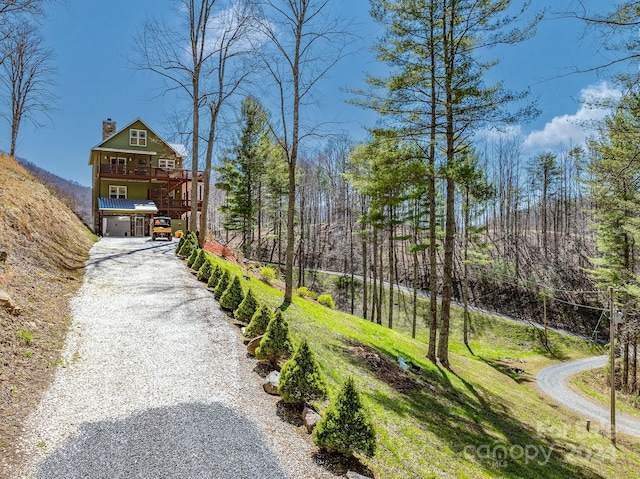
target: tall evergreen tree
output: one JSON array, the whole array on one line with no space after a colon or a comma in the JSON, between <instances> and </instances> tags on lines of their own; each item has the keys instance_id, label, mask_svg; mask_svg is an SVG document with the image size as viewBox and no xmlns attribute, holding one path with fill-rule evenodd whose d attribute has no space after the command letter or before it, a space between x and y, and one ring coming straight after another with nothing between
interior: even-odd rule
<instances>
[{"instance_id":1,"label":"tall evergreen tree","mask_svg":"<svg viewBox=\"0 0 640 479\"><path fill-rule=\"evenodd\" d=\"M593 259L592 275L599 286L612 287L621 294L625 308L636 307L640 294L638 286L638 262L636 245L640 239L640 193L638 182L640 175L640 138L637 133L640 129L640 91L634 88L625 95L612 116L606 120L598 138L589 142L590 160L588 167L591 178L588 183L592 199L597 208L593 211L595 235L599 256ZM624 389L637 391L637 342L640 329L636 318L630 316L625 322L625 326L618 331L622 346L622 369L621 382ZM632 375L630 379L630 360Z\"/></svg>"},{"instance_id":2,"label":"tall evergreen tree","mask_svg":"<svg viewBox=\"0 0 640 479\"><path fill-rule=\"evenodd\" d=\"M254 238L255 228L259 219L259 211L262 205L262 190L274 139L269 130L267 113L255 97L249 96L242 103L238 134L233 146L225 155L220 166L216 168L217 176L216 187L226 192L226 203L219 208L224 216L223 227L228 230L241 232L243 253L247 257L251 257Z\"/></svg>"},{"instance_id":3,"label":"tall evergreen tree","mask_svg":"<svg viewBox=\"0 0 640 479\"><path fill-rule=\"evenodd\" d=\"M440 321L440 338L435 352L435 322L432 317L432 328L428 356L433 360L438 359L445 366L449 366L448 351L450 312L453 289L453 266L455 235L456 186L455 167L461 152L473 131L489 124L509 122L529 116L536 111L528 106L514 114L506 109L514 101L522 100L525 95L507 92L501 84L487 86L484 81L485 72L496 62L482 62L479 49L502 44L512 44L528 38L532 33L538 18L520 28L509 28L528 7L528 3L511 15L512 1L506 0L370 0L375 18L386 28L386 34L378 46L380 60L391 65L392 73L388 78L371 78L370 83L375 87L388 93L371 93L363 102L383 113L403 134L413 137L424 148L433 178L435 178L436 142L444 153L445 209L444 261L442 271L442 303ZM431 248L435 247L433 230L435 226L431 220ZM435 200L435 190L431 188L431 205ZM436 214L432 206L431 219ZM432 256L432 275L434 265Z\"/></svg>"}]
</instances>

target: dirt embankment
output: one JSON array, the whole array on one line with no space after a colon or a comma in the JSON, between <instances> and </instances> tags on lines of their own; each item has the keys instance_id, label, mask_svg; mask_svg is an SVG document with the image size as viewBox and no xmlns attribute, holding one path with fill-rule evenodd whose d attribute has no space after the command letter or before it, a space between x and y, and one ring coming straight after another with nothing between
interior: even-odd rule
<instances>
[{"instance_id":1,"label":"dirt embankment","mask_svg":"<svg viewBox=\"0 0 640 479\"><path fill-rule=\"evenodd\" d=\"M53 195L49 189L9 157L0 154L0 290L10 297L17 310L0 305L0 418L0 478L7 465L21 460L15 447L26 417L37 403L52 377L69 324L68 303L80 286L88 250L93 243L93 235L72 211Z\"/></svg>"}]
</instances>

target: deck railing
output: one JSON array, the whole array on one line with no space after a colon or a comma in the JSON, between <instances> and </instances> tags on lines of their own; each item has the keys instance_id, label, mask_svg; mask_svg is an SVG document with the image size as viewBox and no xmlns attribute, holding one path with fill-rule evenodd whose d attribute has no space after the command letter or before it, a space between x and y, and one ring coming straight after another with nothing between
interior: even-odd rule
<instances>
[{"instance_id":1,"label":"deck railing","mask_svg":"<svg viewBox=\"0 0 640 479\"><path fill-rule=\"evenodd\" d=\"M125 165L100 165L100 176L121 177L147 179L187 180L191 180L193 177L191 170L175 169L171 168L149 167L129 167ZM198 171L198 179L201 179L204 172Z\"/></svg>"}]
</instances>

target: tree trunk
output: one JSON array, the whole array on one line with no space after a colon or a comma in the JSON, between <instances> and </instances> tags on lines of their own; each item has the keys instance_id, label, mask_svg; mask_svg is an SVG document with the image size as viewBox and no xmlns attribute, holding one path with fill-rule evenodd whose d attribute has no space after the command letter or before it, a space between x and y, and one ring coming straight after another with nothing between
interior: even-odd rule
<instances>
[{"instance_id":1,"label":"tree trunk","mask_svg":"<svg viewBox=\"0 0 640 479\"><path fill-rule=\"evenodd\" d=\"M436 24L435 11L435 2L431 2L430 7L430 38L429 42L430 48L431 77L430 81L431 93L430 116L431 114L429 157L429 261L430 265L429 272L430 303L429 334L429 340L427 356L432 362L436 363L437 319L437 235L436 227L437 217L436 210L437 206L436 193L436 167L435 162L436 152L435 147L436 143L438 98L436 87L436 45L434 29Z\"/></svg>"},{"instance_id":2,"label":"tree trunk","mask_svg":"<svg viewBox=\"0 0 640 479\"><path fill-rule=\"evenodd\" d=\"M469 291L468 268L469 228L470 226L470 196L469 189L467 186L465 193L464 229L463 246L464 255L463 266L463 340L465 345L469 347L468 333L470 320L468 306Z\"/></svg>"},{"instance_id":3,"label":"tree trunk","mask_svg":"<svg viewBox=\"0 0 640 479\"><path fill-rule=\"evenodd\" d=\"M389 207L389 250L388 254L389 264L389 296L388 327L393 330L394 293L394 212L392 207Z\"/></svg>"},{"instance_id":4,"label":"tree trunk","mask_svg":"<svg viewBox=\"0 0 640 479\"><path fill-rule=\"evenodd\" d=\"M199 72L194 73L192 84L193 131L192 134L192 167L191 190L191 207L189 223L189 229L193 230L197 229L198 198L198 184L199 140L199 110L200 106L199 89ZM200 247L204 246L204 232L200 232L198 240Z\"/></svg>"},{"instance_id":5,"label":"tree trunk","mask_svg":"<svg viewBox=\"0 0 640 479\"><path fill-rule=\"evenodd\" d=\"M377 272L378 266L378 242L377 227L373 224L372 245L373 254L372 271L373 276L372 281L372 321L376 321L379 317L378 304ZM381 322L377 321L379 323Z\"/></svg>"}]
</instances>

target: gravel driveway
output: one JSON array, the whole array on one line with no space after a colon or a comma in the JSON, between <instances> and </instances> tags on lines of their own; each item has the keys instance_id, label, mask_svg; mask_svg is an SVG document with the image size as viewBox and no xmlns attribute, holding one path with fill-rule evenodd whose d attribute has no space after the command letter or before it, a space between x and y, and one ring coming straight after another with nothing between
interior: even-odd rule
<instances>
[{"instance_id":1,"label":"gravel driveway","mask_svg":"<svg viewBox=\"0 0 640 479\"><path fill-rule=\"evenodd\" d=\"M609 406L602 405L582 396L570 389L567 383L569 377L586 370L604 367L607 363L607 356L596 356L560 364L541 370L536 379L539 388L547 395L557 402L571 410L580 414L593 421L600 423L603 429L608 432L610 428L610 411ZM616 430L631 435L640 437L640 418L616 411Z\"/></svg>"},{"instance_id":2,"label":"gravel driveway","mask_svg":"<svg viewBox=\"0 0 640 479\"><path fill-rule=\"evenodd\" d=\"M103 238L92 249L83 286L72 304L73 318L63 352L63 362L37 410L28 420L23 446L31 461L15 477L52 478L201 478L231 479L312 478L335 477L315 464L309 437L276 416L276 399L262 392L260 378L251 371L255 363L247 359L237 330L227 320L210 293L174 255L175 244L135 238Z\"/></svg>"}]
</instances>

